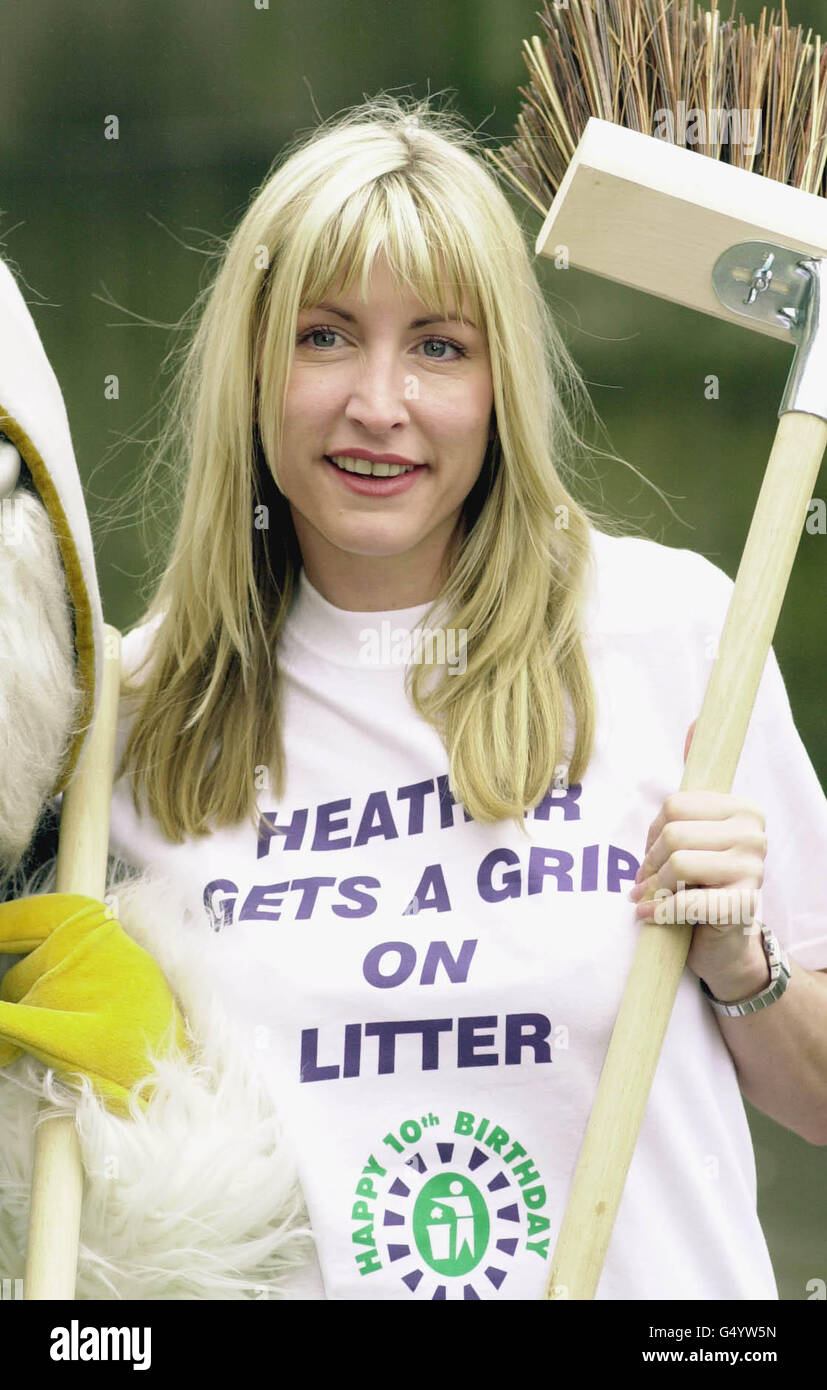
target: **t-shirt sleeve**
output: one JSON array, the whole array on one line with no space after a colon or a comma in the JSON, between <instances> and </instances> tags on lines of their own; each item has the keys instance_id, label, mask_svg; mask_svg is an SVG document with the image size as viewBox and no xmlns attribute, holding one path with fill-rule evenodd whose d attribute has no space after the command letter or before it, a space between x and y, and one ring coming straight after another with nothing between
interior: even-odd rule
<instances>
[{"instance_id":1,"label":"t-shirt sleeve","mask_svg":"<svg viewBox=\"0 0 827 1390\"><path fill-rule=\"evenodd\" d=\"M767 851L759 917L773 931L787 952L802 968L813 970L827 968L827 895L824 872L827 861L827 798L796 727L783 677L773 647L769 650L731 792L755 802L766 816ZM734 585L726 574L706 560L705 575L715 596L716 621L711 625L720 633Z\"/></svg>"}]
</instances>

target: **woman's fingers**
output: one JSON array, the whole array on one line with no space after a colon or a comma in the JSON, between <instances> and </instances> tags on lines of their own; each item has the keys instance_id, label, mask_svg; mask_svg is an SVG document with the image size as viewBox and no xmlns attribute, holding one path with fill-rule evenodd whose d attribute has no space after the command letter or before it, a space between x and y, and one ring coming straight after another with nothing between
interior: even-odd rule
<instances>
[{"instance_id":1,"label":"woman's fingers","mask_svg":"<svg viewBox=\"0 0 827 1390\"><path fill-rule=\"evenodd\" d=\"M722 851L685 850L674 853L657 869L636 883L630 894L631 901L637 901L661 889L671 893L694 887L723 888L743 882L754 888L762 886L764 874L764 861L761 855L738 847Z\"/></svg>"},{"instance_id":2,"label":"woman's fingers","mask_svg":"<svg viewBox=\"0 0 827 1390\"><path fill-rule=\"evenodd\" d=\"M668 824L683 821L702 820L707 821L724 820L737 816L757 820L763 830L766 823L764 813L754 802L730 794L706 791L678 791L667 797L650 827L646 844L646 854Z\"/></svg>"},{"instance_id":3,"label":"woman's fingers","mask_svg":"<svg viewBox=\"0 0 827 1390\"><path fill-rule=\"evenodd\" d=\"M716 876L707 881L712 885L728 881L717 876L728 864L737 878L741 875L740 863L755 860L762 863L766 854L767 840L764 829L752 816L738 815L723 821L669 822L646 852L635 881L640 882L666 870L673 881L682 878L688 883L705 883L703 861L688 858L693 854L706 856L712 873ZM662 886L668 886L667 879L661 878ZM716 860L727 855L716 868Z\"/></svg>"}]
</instances>

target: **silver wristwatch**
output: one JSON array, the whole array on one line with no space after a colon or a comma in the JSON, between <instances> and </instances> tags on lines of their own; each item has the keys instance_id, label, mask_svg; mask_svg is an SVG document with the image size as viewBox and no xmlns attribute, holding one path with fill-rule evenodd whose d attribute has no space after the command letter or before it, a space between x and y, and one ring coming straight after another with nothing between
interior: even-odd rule
<instances>
[{"instance_id":1,"label":"silver wristwatch","mask_svg":"<svg viewBox=\"0 0 827 1390\"><path fill-rule=\"evenodd\" d=\"M756 1012L768 1006L780 997L784 992L791 976L791 971L788 959L776 937L769 928L762 924L761 928L764 947L771 973L770 982L763 990L749 998L735 1002L724 1002L716 999L703 979L700 980L701 989L715 1011L731 1017L740 1017Z\"/></svg>"}]
</instances>

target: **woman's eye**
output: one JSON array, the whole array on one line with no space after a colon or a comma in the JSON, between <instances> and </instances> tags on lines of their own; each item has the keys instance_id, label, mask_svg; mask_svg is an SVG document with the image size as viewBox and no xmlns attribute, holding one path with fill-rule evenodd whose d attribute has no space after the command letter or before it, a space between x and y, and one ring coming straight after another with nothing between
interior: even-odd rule
<instances>
[{"instance_id":1,"label":"woman's eye","mask_svg":"<svg viewBox=\"0 0 827 1390\"><path fill-rule=\"evenodd\" d=\"M462 346L447 339L436 337L430 337L418 346L425 348L435 345L444 351L435 353L425 352L426 356L435 361L453 361L466 355L466 351ZM317 327L307 331L298 338L299 344L308 343L320 350L330 347L331 343L319 343L313 340L322 337L330 339L340 337L339 331L326 327ZM446 354L445 349L450 349L456 356L452 357Z\"/></svg>"},{"instance_id":2,"label":"woman's eye","mask_svg":"<svg viewBox=\"0 0 827 1390\"><path fill-rule=\"evenodd\" d=\"M315 337L324 336L329 338L339 336L334 329L323 328L315 328L308 331L300 337L299 341L303 343ZM314 343L313 346L320 346Z\"/></svg>"},{"instance_id":3,"label":"woman's eye","mask_svg":"<svg viewBox=\"0 0 827 1390\"><path fill-rule=\"evenodd\" d=\"M456 344L449 340L440 338L430 338L422 345L427 347L430 344L435 344L440 347L452 349L460 357L465 356L465 351L460 345ZM441 354L433 360L456 360L456 358L450 358Z\"/></svg>"}]
</instances>

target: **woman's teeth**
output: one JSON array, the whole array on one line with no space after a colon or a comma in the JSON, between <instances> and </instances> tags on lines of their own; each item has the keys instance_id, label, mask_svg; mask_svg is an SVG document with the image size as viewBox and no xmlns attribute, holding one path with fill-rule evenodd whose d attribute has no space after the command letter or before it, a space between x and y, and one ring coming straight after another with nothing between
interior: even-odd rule
<instances>
[{"instance_id":1,"label":"woman's teeth","mask_svg":"<svg viewBox=\"0 0 827 1390\"><path fill-rule=\"evenodd\" d=\"M392 464L384 462L371 462L364 459L345 456L328 456L337 467L349 472L382 477L389 476L394 476L411 471L415 465L405 466Z\"/></svg>"}]
</instances>

